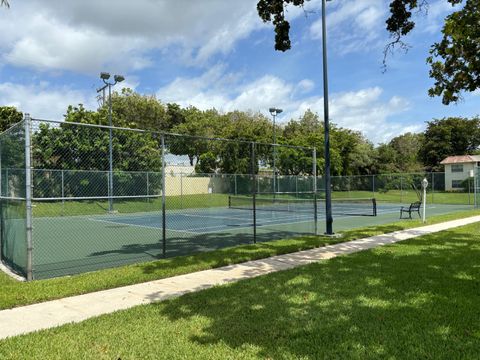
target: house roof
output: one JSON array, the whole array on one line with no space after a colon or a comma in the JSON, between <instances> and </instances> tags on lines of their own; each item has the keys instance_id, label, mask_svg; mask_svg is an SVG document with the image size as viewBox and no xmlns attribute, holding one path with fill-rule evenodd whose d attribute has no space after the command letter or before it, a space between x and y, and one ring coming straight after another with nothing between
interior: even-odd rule
<instances>
[{"instance_id":1,"label":"house roof","mask_svg":"<svg viewBox=\"0 0 480 360\"><path fill-rule=\"evenodd\" d=\"M440 164L444 164L442 165L448 164L465 163L480 162L480 155L463 155L459 156L450 156L441 161Z\"/></svg>"}]
</instances>

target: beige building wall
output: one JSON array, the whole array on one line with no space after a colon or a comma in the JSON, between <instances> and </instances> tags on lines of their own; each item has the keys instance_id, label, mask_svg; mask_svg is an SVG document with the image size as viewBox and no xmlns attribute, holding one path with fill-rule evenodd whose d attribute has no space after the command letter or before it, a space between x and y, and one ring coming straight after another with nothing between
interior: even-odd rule
<instances>
[{"instance_id":1,"label":"beige building wall","mask_svg":"<svg viewBox=\"0 0 480 360\"><path fill-rule=\"evenodd\" d=\"M475 169L475 163L472 162L468 163L459 163L453 165L463 165L463 172L452 172L452 164L445 164L445 191L459 191L463 188L452 188L452 180L459 180L463 181L470 177L470 171Z\"/></svg>"},{"instance_id":2,"label":"beige building wall","mask_svg":"<svg viewBox=\"0 0 480 360\"><path fill-rule=\"evenodd\" d=\"M229 186L228 179L216 177L190 177L183 174L166 174L165 180L166 196L192 195L197 194L222 193L227 193L229 190Z\"/></svg>"}]
</instances>

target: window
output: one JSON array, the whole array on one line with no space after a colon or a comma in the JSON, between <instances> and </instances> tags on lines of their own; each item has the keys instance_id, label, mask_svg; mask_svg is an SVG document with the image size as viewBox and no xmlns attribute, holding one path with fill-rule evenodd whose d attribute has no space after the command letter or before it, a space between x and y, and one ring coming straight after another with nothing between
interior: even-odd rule
<instances>
[{"instance_id":1,"label":"window","mask_svg":"<svg viewBox=\"0 0 480 360\"><path fill-rule=\"evenodd\" d=\"M463 180L452 180L452 188L457 189L462 188L462 184Z\"/></svg>"},{"instance_id":2,"label":"window","mask_svg":"<svg viewBox=\"0 0 480 360\"><path fill-rule=\"evenodd\" d=\"M463 164L455 164L451 165L451 172L454 173L463 172Z\"/></svg>"}]
</instances>

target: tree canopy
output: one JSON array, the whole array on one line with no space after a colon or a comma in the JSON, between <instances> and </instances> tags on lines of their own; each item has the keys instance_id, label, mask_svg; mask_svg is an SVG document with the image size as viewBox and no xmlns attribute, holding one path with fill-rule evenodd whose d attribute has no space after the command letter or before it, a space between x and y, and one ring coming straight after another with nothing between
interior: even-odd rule
<instances>
[{"instance_id":1,"label":"tree canopy","mask_svg":"<svg viewBox=\"0 0 480 360\"><path fill-rule=\"evenodd\" d=\"M23 113L17 110L15 107L11 106L0 106L0 133L4 131L9 128L16 123L22 121L23 117Z\"/></svg>"},{"instance_id":2,"label":"tree canopy","mask_svg":"<svg viewBox=\"0 0 480 360\"><path fill-rule=\"evenodd\" d=\"M443 103L447 105L460 99L463 91L471 92L480 88L480 4L478 0L442 0L454 5L464 4L462 8L447 16L442 31L443 37L441 41L432 45L427 60L431 67L429 76L436 81L427 93L431 96L441 96ZM391 36L392 41L386 45L384 53L384 62L388 53L392 51L397 47L408 49L408 45L401 40L414 29L413 11L428 7L428 0L390 0L390 15L386 22L386 29ZM257 4L257 10L260 17L264 22L272 22L275 32L275 50L286 51L291 48L290 31L290 25L285 16L285 8L290 5L303 7L307 0L259 0Z\"/></svg>"},{"instance_id":3,"label":"tree canopy","mask_svg":"<svg viewBox=\"0 0 480 360\"><path fill-rule=\"evenodd\" d=\"M420 150L419 155L425 167L430 170L439 170L442 168L439 164L445 157L455 155L463 155L475 153L480 145L480 118L469 119L457 117L432 120L427 123L427 129L425 130L423 140L420 146Z\"/></svg>"}]
</instances>

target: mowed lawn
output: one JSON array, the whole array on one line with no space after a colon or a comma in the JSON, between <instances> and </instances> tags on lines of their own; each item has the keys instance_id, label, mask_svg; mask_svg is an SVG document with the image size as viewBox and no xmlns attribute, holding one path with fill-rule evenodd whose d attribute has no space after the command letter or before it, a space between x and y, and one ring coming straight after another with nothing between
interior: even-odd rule
<instances>
[{"instance_id":1,"label":"mowed lawn","mask_svg":"<svg viewBox=\"0 0 480 360\"><path fill-rule=\"evenodd\" d=\"M0 359L280 359L420 359L480 359L480 223L464 227L422 237L403 242L253 279L215 288L161 303L139 307L89 320L81 323L10 339L0 342Z\"/></svg>"}]
</instances>

